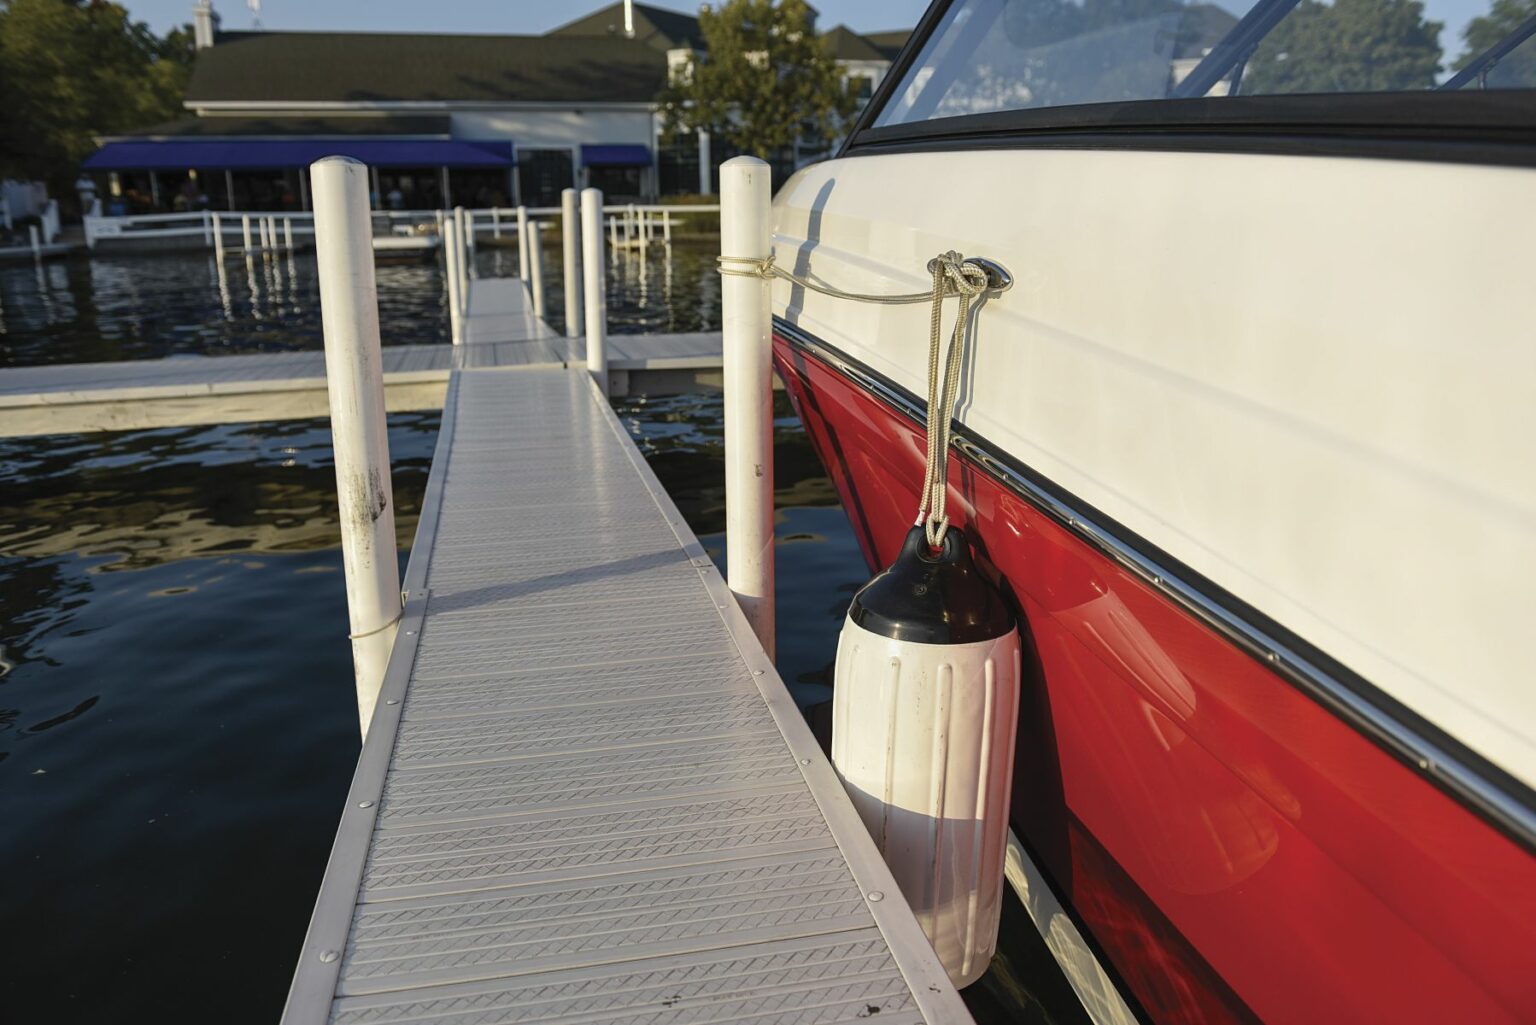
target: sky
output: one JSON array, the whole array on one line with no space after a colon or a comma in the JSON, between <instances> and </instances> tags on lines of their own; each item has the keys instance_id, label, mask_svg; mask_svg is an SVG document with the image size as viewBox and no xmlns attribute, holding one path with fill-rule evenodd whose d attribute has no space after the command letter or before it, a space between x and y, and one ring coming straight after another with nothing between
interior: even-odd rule
<instances>
[{"instance_id":1,"label":"sky","mask_svg":"<svg viewBox=\"0 0 1536 1025\"><path fill-rule=\"evenodd\" d=\"M541 33L607 5L611 0L377 0L260 0L262 27L273 30L368 30L383 31L508 34ZM913 27L928 5L927 0L811 0L820 13L819 26L825 29L844 23L860 32ZM120 0L133 16L161 33L178 24L190 23L193 0ZM245 0L213 0L225 29L249 29L252 25L252 14ZM694 13L698 6L697 0L645 0L649 5Z\"/></svg>"},{"instance_id":2,"label":"sky","mask_svg":"<svg viewBox=\"0 0 1536 1025\"><path fill-rule=\"evenodd\" d=\"M606 5L607 0L260 0L262 27L273 30L328 30L510 34L541 33ZM842 23L862 32L914 27L929 0L811 0L820 13L819 27L826 30ZM1440 42L1448 56L1462 53L1461 32L1468 20L1490 9L1490 0L1425 0L1427 17L1446 23ZM120 0L137 20L145 21L159 33L190 21L193 0ZM245 0L213 0L226 29L252 28L252 13ZM652 5L693 13L698 8L697 0L645 0ZM1215 0L1237 14L1251 6L1250 0Z\"/></svg>"}]
</instances>

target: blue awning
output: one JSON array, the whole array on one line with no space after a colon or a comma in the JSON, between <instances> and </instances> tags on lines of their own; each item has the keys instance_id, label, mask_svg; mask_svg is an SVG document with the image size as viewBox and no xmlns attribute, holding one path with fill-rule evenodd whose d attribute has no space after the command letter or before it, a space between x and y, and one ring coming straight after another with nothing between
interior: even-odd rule
<instances>
[{"instance_id":1,"label":"blue awning","mask_svg":"<svg viewBox=\"0 0 1536 1025\"><path fill-rule=\"evenodd\" d=\"M599 145L581 145L582 165L589 167L602 167L607 166L622 167L651 166L651 153L647 146L635 144L601 144Z\"/></svg>"},{"instance_id":2,"label":"blue awning","mask_svg":"<svg viewBox=\"0 0 1536 1025\"><path fill-rule=\"evenodd\" d=\"M99 170L184 170L188 169L233 170L303 167L329 155L346 155L372 166L402 167L507 168L513 163L513 147L509 141L481 141L434 139L241 139L222 139L117 141L107 143L84 161L84 168Z\"/></svg>"}]
</instances>

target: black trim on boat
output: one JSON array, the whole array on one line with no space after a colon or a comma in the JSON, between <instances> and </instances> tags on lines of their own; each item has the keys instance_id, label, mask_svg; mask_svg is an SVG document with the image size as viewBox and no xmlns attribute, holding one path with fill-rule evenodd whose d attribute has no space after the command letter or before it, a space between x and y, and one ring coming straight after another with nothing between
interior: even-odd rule
<instances>
[{"instance_id":1,"label":"black trim on boat","mask_svg":"<svg viewBox=\"0 0 1536 1025\"><path fill-rule=\"evenodd\" d=\"M875 122L951 4L942 0L931 5L858 117L837 156L898 152L1010 148L1185 151L1380 158L1536 167L1536 90L1524 89L1273 95L1155 99L1040 107L940 118L875 128Z\"/></svg>"},{"instance_id":2,"label":"black trim on boat","mask_svg":"<svg viewBox=\"0 0 1536 1025\"><path fill-rule=\"evenodd\" d=\"M1083 541L1097 549L1307 695L1528 851L1536 854L1536 794L1529 787L1302 638L1068 492L957 421L953 431L953 446L969 461ZM818 360L922 427L926 424L926 403L913 393L863 363L776 315L773 330L799 351Z\"/></svg>"},{"instance_id":3,"label":"black trim on boat","mask_svg":"<svg viewBox=\"0 0 1536 1025\"><path fill-rule=\"evenodd\" d=\"M841 155L968 149L1028 148L1187 151L1359 157L1536 166L1536 99L1529 90L1506 91L1343 94L1320 96L1266 96L1153 100L1028 109L962 116L862 130L851 136Z\"/></svg>"}]
</instances>

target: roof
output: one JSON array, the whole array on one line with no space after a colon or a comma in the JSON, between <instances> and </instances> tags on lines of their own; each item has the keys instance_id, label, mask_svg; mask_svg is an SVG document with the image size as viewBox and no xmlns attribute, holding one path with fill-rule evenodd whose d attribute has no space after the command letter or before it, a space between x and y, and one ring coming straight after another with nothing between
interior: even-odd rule
<instances>
[{"instance_id":1,"label":"roof","mask_svg":"<svg viewBox=\"0 0 1536 1025\"><path fill-rule=\"evenodd\" d=\"M701 50L704 46L704 39L697 17L682 12L634 3L634 42L661 50L689 47ZM609 36L622 39L623 15L623 3L615 3L552 30L549 35Z\"/></svg>"},{"instance_id":2,"label":"roof","mask_svg":"<svg viewBox=\"0 0 1536 1025\"><path fill-rule=\"evenodd\" d=\"M216 45L198 52L185 98L190 106L221 101L271 102L340 101L649 102L664 85L667 73L664 51L629 40L579 35L517 36L327 32L222 32Z\"/></svg>"},{"instance_id":3,"label":"roof","mask_svg":"<svg viewBox=\"0 0 1536 1025\"><path fill-rule=\"evenodd\" d=\"M853 31L844 25L839 25L824 34L822 38L836 60L873 61L882 61L890 59L867 38Z\"/></svg>"},{"instance_id":4,"label":"roof","mask_svg":"<svg viewBox=\"0 0 1536 1025\"><path fill-rule=\"evenodd\" d=\"M902 29L865 33L863 37L881 51L887 60L894 60L912 33L912 29Z\"/></svg>"},{"instance_id":5,"label":"roof","mask_svg":"<svg viewBox=\"0 0 1536 1025\"><path fill-rule=\"evenodd\" d=\"M447 116L363 116L297 117L242 117L220 116L189 117L136 130L131 133L132 138L148 139L198 137L276 137L297 136L320 137L369 136L389 137L410 136L438 136L446 138L451 136L451 119Z\"/></svg>"}]
</instances>

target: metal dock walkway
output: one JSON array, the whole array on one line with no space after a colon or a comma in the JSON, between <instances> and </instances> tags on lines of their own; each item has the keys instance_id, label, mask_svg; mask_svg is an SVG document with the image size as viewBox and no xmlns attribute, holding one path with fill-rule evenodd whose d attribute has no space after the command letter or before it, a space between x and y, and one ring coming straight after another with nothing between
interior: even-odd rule
<instances>
[{"instance_id":1,"label":"metal dock walkway","mask_svg":"<svg viewBox=\"0 0 1536 1025\"><path fill-rule=\"evenodd\" d=\"M407 578L403 619L286 1008L286 1023L691 1022L962 1022L970 1019L833 773L729 590L584 369L463 369L454 375Z\"/></svg>"}]
</instances>

